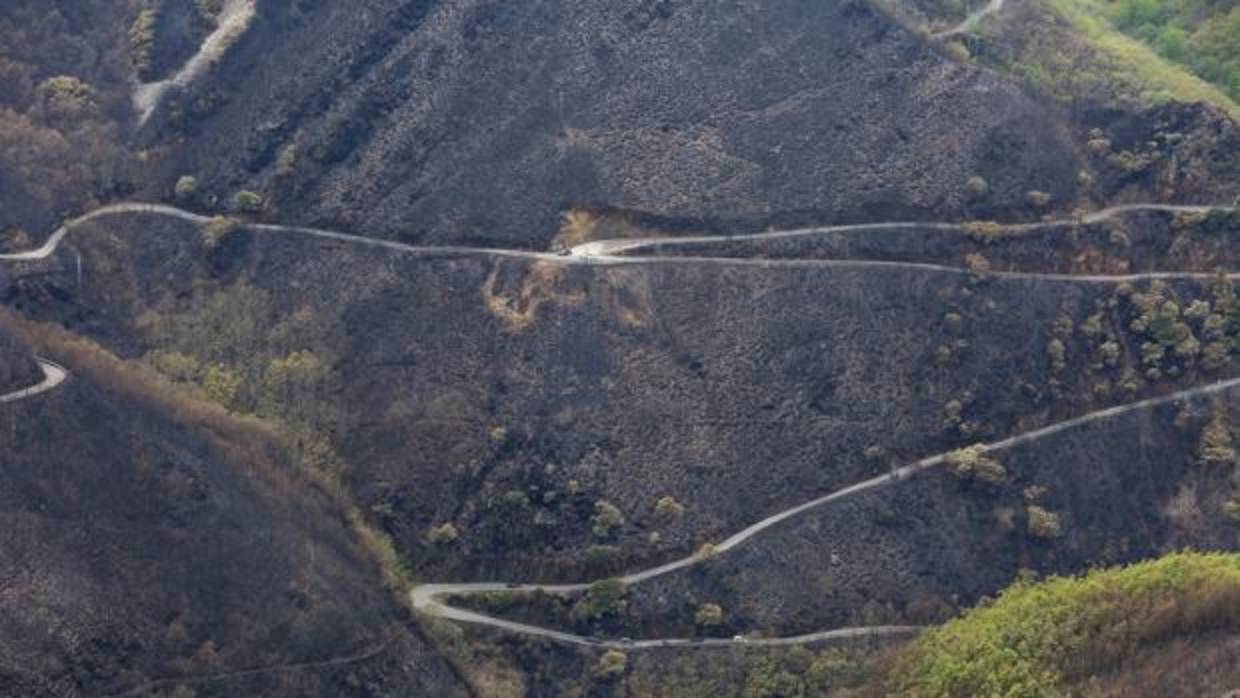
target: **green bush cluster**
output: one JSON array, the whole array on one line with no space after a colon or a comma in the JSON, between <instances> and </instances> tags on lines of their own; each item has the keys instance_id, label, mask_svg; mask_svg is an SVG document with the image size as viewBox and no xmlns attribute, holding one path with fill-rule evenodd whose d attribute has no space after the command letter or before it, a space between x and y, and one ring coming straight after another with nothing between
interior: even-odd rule
<instances>
[{"instance_id":1,"label":"green bush cluster","mask_svg":"<svg viewBox=\"0 0 1240 698\"><path fill-rule=\"evenodd\" d=\"M1168 286L1160 281L1153 281L1145 292L1122 286L1118 294L1127 300L1127 326L1140 341L1141 364L1147 378L1157 380L1165 375L1176 376L1198 363L1206 370L1212 371L1223 367L1240 347L1240 306L1230 282L1221 278L1212 285L1212 300L1194 299L1185 307Z\"/></svg>"},{"instance_id":2,"label":"green bush cluster","mask_svg":"<svg viewBox=\"0 0 1240 698\"><path fill-rule=\"evenodd\" d=\"M1233 3L1221 3L1210 0L1113 0L1102 5L1108 17L1119 30L1151 47L1162 57L1186 67L1196 75L1219 86L1234 100L1240 100L1240 8Z\"/></svg>"},{"instance_id":3,"label":"green bush cluster","mask_svg":"<svg viewBox=\"0 0 1240 698\"><path fill-rule=\"evenodd\" d=\"M984 445L978 444L950 452L946 457L947 463L957 477L964 480L979 481L991 484L999 484L1005 481L1007 474L1005 467L998 461L987 456Z\"/></svg>"},{"instance_id":4,"label":"green bush cluster","mask_svg":"<svg viewBox=\"0 0 1240 698\"><path fill-rule=\"evenodd\" d=\"M627 606L625 585L621 580L613 578L599 581L592 584L589 588L584 598L575 604L571 612L571 616L575 621L591 622L623 613Z\"/></svg>"},{"instance_id":5,"label":"green bush cluster","mask_svg":"<svg viewBox=\"0 0 1240 698\"><path fill-rule=\"evenodd\" d=\"M1031 504L1026 507L1027 521L1027 531L1032 537L1047 540L1062 537L1063 531L1060 516L1038 505Z\"/></svg>"},{"instance_id":6,"label":"green bush cluster","mask_svg":"<svg viewBox=\"0 0 1240 698\"><path fill-rule=\"evenodd\" d=\"M624 524L625 519L621 511L614 505L604 500L597 500L594 505L594 513L591 519L592 532L596 536L602 538L609 536L618 527Z\"/></svg>"}]
</instances>

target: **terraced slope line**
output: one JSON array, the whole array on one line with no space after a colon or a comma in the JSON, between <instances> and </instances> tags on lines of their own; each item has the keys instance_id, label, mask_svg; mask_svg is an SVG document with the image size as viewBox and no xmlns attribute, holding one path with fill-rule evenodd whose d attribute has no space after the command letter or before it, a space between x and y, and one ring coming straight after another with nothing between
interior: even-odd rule
<instances>
[{"instance_id":1,"label":"terraced slope line","mask_svg":"<svg viewBox=\"0 0 1240 698\"><path fill-rule=\"evenodd\" d=\"M139 116L139 125L145 124L170 88L174 86L184 88L201 76L212 65L222 58L225 53L248 29L256 14L256 0L225 0L218 17L216 29L205 38L198 52L193 56L172 76L164 80L136 85L132 97L134 107Z\"/></svg>"},{"instance_id":2,"label":"terraced slope line","mask_svg":"<svg viewBox=\"0 0 1240 698\"><path fill-rule=\"evenodd\" d=\"M820 268L916 270L963 275L978 275L999 278L1091 283L1118 283L1156 280L1212 280L1220 276L1213 272L1149 272L1118 275L1092 275L1007 271L980 272L966 268L938 264L873 260L791 259L768 259L684 256L618 256L622 253L658 246L684 246L732 241L776 239L829 233L866 230L876 232L917 230L961 233L965 230L963 223L880 222L819 227L749 234L671 237L652 237L594 241L575 246L563 254L512 249L457 246L419 246L308 227L267 224L244 224L244 228L259 233L297 235L344 242L424 257L482 256L533 260L547 263L610 266L633 265L690 265L755 266L765 268ZM163 204L126 202L105 206L66 223L54 232L40 248L24 252L0 254L0 261L33 261L49 258L72 228L106 216L125 214L165 215L199 225L209 221L208 217ZM1149 204L1127 204L1111 207L1089 214L1078 220L1088 223L1099 222L1128 212L1149 211L1204 213L1212 210L1235 211L1230 206ZM1076 223L1077 218L1007 226L1008 230L1023 231ZM1240 279L1240 272L1230 272L1224 278Z\"/></svg>"},{"instance_id":3,"label":"terraced slope line","mask_svg":"<svg viewBox=\"0 0 1240 698\"><path fill-rule=\"evenodd\" d=\"M528 592L540 591L551 594L563 594L586 591L590 583L549 585L484 582L483 583L433 584L420 585L411 590L410 599L414 608L435 616L573 644L625 648L646 648L691 645L696 646L730 646L734 641L719 639L660 639L632 642L596 639L497 618L447 605L436 599L445 596L467 596L499 591ZM945 463L949 453L940 453L881 475L852 485L769 516L730 536L710 549L645 570L625 575L619 578L625 585L637 584L679 570L694 566L745 543L763 531L821 506L865 492L894 485L912 476ZM1094 411L1087 414L981 446L982 453L990 453L1032 442L1073 428L1161 405L1218 393L1240 385L1240 376L1132 403ZM884 626L875 628L846 628L792 637L747 641L752 644L802 644L836 638L853 638L916 632L916 628L905 626Z\"/></svg>"},{"instance_id":4,"label":"terraced slope line","mask_svg":"<svg viewBox=\"0 0 1240 698\"><path fill-rule=\"evenodd\" d=\"M39 383L30 387L0 396L0 404L14 402L36 396L49 391L57 387L67 379L68 371L58 364L42 358L35 358L43 373L43 380Z\"/></svg>"}]
</instances>

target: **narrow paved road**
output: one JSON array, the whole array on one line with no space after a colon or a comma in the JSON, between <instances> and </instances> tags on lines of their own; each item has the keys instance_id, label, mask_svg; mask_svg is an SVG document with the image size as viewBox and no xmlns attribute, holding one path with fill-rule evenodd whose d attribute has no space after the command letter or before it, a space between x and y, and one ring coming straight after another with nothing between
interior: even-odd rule
<instances>
[{"instance_id":1,"label":"narrow paved road","mask_svg":"<svg viewBox=\"0 0 1240 698\"><path fill-rule=\"evenodd\" d=\"M586 591L590 583L548 585L484 582L454 584L448 583L418 585L409 594L414 608L435 616L573 644L621 648L644 648L688 645L699 646L731 646L735 641L723 639L659 639L630 642L596 639L488 616L484 614L447 605L438 599L445 596L467 596L499 591L563 594ZM866 492L894 485L912 476L945 463L949 454L942 453L925 458L882 475L852 485L769 516L730 536L714 546L710 554L700 552L645 570L628 574L618 578L626 585L632 585L699 564L714 556L726 553L772 527L824 505ZM1071 429L1130 413L1184 400L1212 395L1240 386L1239 377L1179 391L1166 395L1095 411L1081 416L980 446L983 452L991 453L1028 443ZM905 626L886 626L875 628L846 628L793 637L749 640L746 644L802 644L836 638L852 638L916 632L916 628Z\"/></svg>"},{"instance_id":2,"label":"narrow paved road","mask_svg":"<svg viewBox=\"0 0 1240 698\"><path fill-rule=\"evenodd\" d=\"M42 358L35 358L43 373L43 380L36 385L0 396L0 404L14 402L39 395L57 387L65 381L68 376L68 371L60 365Z\"/></svg>"},{"instance_id":3,"label":"narrow paved road","mask_svg":"<svg viewBox=\"0 0 1240 698\"><path fill-rule=\"evenodd\" d=\"M686 246L733 242L760 241L816 236L834 233L857 232L929 232L960 233L967 232L966 224L934 222L880 222L808 227L778 231L729 235L663 236L604 240L584 243L571 248L571 253L586 256L598 256L615 255L651 247ZM1105 221L1127 213L1142 212L1192 213L1206 213L1213 210L1235 210L1235 207L1208 205L1183 205L1148 203L1113 205L1085 215L1079 221L1092 224ZM1078 223L1077 219L1059 219L1047 221L1001 225L1005 231L1019 233Z\"/></svg>"},{"instance_id":4,"label":"narrow paved road","mask_svg":"<svg viewBox=\"0 0 1240 698\"><path fill-rule=\"evenodd\" d=\"M560 264L611 265L664 264L699 264L780 267L923 270L959 274L976 274L972 270L944 265L871 260L767 259L706 257L618 256L622 253L658 246L688 246L730 241L775 239L849 231L928 231L959 232L965 229L961 224L905 222L893 222L818 227L750 234L645 238L595 241L579 245L562 254L507 249L454 246L416 246L307 227L247 223L244 228L262 234L307 236L423 256L486 256L520 258ZM440 603L437 597L509 590L565 594L585 590L589 584L551 585L511 585L503 583L422 584L411 591L413 607L444 617L582 645L637 648L685 645L715 646L731 645L730 639L665 639L636 642L603 641L491 617ZM939 454L780 512L743 529L714 546L714 554L726 553L769 527L836 500L889 485L944 462L947 454ZM33 261L49 258L73 228L107 216L127 214L164 215L200 225L210 218L167 205L129 202L106 206L67 222L35 250L0 255L0 261ZM1096 412L984 446L985 451L1001 450L1087 423L1181 399L1226 390L1240 382L1238 378ZM1078 275L1029 272L985 272L986 276L1019 279L1109 283L1158 279L1215 279L1218 274L1203 272L1155 272L1121 275ZM845 628L795 637L750 641L761 644L797 644L829 639L913 632L912 627L896 626L877 628ZM1128 204L1107 207L1080 219L1091 224L1130 212L1149 211L1201 213L1216 209L1231 210L1235 208L1200 205ZM703 562L705 555L695 554L620 578L625 584L635 584ZM42 385L16 394L20 398L48 390L64 380L64 370L48 362L44 370L48 378ZM1075 222L1063 220L1006 226L1010 230L1028 230ZM1240 272L1231 272L1225 277L1240 280Z\"/></svg>"},{"instance_id":5,"label":"narrow paved road","mask_svg":"<svg viewBox=\"0 0 1240 698\"><path fill-rule=\"evenodd\" d=\"M965 19L955 26L945 30L931 34L932 38L938 39L949 38L956 35L972 32L985 17L999 12L1005 4L1005 0L989 0L986 5L968 14Z\"/></svg>"},{"instance_id":6,"label":"narrow paved road","mask_svg":"<svg viewBox=\"0 0 1240 698\"><path fill-rule=\"evenodd\" d=\"M193 56L172 76L164 80L136 85L132 97L135 110L138 114L139 125L144 124L158 107L163 97L172 86L185 88L201 76L213 64L222 58L225 53L248 29L256 14L256 0L224 0L215 30L205 38L198 52Z\"/></svg>"},{"instance_id":7,"label":"narrow paved road","mask_svg":"<svg viewBox=\"0 0 1240 698\"><path fill-rule=\"evenodd\" d=\"M792 268L916 270L963 275L978 275L977 270L938 264L874 260L796 259L767 259L695 256L620 256L624 253L657 246L688 246L733 241L778 239L851 231L931 231L960 233L965 230L964 224L907 222L890 222L828 226L748 234L671 237L653 237L594 241L575 246L563 254L499 248L455 246L419 246L308 227L267 224L243 224L245 229L264 234L305 236L382 249L423 257L481 256L532 260L555 264L604 266L681 265L749 266L773 269ZM34 250L0 255L0 261L34 261L50 257L73 228L107 216L127 214L165 215L196 224L203 224L211 218L164 204L128 202L109 205L67 222L53 233L43 245ZM998 278L1109 284L1154 280L1211 280L1219 276L1212 272L1152 272L1117 275L1093 275L1008 271L987 271L979 275ZM1150 204L1126 204L1106 208L1082 217L1083 222L1098 222L1130 212L1147 211L1202 213L1212 210L1237 210L1227 206ZM1004 226L1009 230L1018 232L1072 223L1071 219ZM1232 279L1240 279L1240 271L1224 275Z\"/></svg>"}]
</instances>

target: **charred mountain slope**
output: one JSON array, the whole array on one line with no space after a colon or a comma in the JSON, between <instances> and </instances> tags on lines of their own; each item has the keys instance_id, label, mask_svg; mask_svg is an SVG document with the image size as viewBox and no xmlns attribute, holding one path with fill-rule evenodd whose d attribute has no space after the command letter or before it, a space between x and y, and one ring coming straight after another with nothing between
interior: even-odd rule
<instances>
[{"instance_id":1,"label":"charred mountain slope","mask_svg":"<svg viewBox=\"0 0 1240 698\"><path fill-rule=\"evenodd\" d=\"M301 479L286 454L260 429L158 386L89 345L55 340L48 346L74 371L69 381L44 395L0 406L3 433L0 558L5 561L0 572L0 694L30 696L163 695L185 682L199 695L369 695L380 689L413 694L456 695L460 688L451 670L408 628L391 596L382 589L376 564L363 552L333 498Z\"/></svg>"},{"instance_id":2,"label":"charred mountain slope","mask_svg":"<svg viewBox=\"0 0 1240 698\"><path fill-rule=\"evenodd\" d=\"M328 2L260 3L258 20L215 73L182 99L169 101L160 138L185 140L152 182L162 192L181 174L195 174L219 201L243 187L267 194L283 220L319 221L339 228L429 242L485 240L504 245L541 246L552 236L563 210L574 204L594 204L745 225L809 220L960 216L965 209L996 214L1021 209L1029 190L1046 191L1059 203L1074 200L1079 157L1058 114L993 74L953 61L866 3L781 0L770 4L646 1L621 5L600 0L560 0L518 4L469 0L434 2L371 2L365 11ZM969 203L966 180L980 174L991 186L983 201Z\"/></svg>"}]
</instances>

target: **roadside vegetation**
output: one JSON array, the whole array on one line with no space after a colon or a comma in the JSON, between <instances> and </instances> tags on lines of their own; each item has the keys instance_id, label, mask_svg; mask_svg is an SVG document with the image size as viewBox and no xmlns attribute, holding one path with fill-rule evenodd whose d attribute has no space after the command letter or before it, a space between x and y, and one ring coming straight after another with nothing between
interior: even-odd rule
<instances>
[{"instance_id":1,"label":"roadside vegetation","mask_svg":"<svg viewBox=\"0 0 1240 698\"><path fill-rule=\"evenodd\" d=\"M1229 90L1226 78L1207 83L1202 72L1192 70L1190 65L1176 62L1168 45L1157 42L1151 45L1137 38L1143 35L1139 19L1128 20L1123 5L1134 7L1142 2L1152 6L1172 4L1155 0L1130 0L1109 7L1092 0L1052 0L1052 6L1084 36L1098 53L1098 67L1108 74L1107 79L1127 88L1143 101L1159 103L1172 99L1188 102L1203 101L1212 103L1230 113L1234 118L1240 116L1240 106L1235 101L1236 93ZM1212 55L1219 56L1228 52L1225 41L1210 41L1218 47L1211 50ZM1219 72L1206 71L1206 75L1221 76ZM1131 17L1145 17L1144 13L1134 12ZM1163 51L1156 50L1159 45L1167 46ZM1232 53L1240 53L1233 46ZM1120 30L1128 26L1128 32Z\"/></svg>"},{"instance_id":2,"label":"roadside vegetation","mask_svg":"<svg viewBox=\"0 0 1240 698\"><path fill-rule=\"evenodd\" d=\"M972 696L1038 697L1055 695L1073 680L1115 669L1144 648L1181 637L1240 630L1240 555L1182 553L1126 567L1095 571L1080 577L1055 577L1040 581L1025 578L1007 589L998 598L919 638L898 662L892 687L897 694L926 698Z\"/></svg>"},{"instance_id":3,"label":"roadside vegetation","mask_svg":"<svg viewBox=\"0 0 1240 698\"><path fill-rule=\"evenodd\" d=\"M1189 69L1193 74L1218 86L1233 100L1240 100L1240 8L1233 3L1204 0L1116 0L1097 4L1102 12L1118 30L1150 47L1163 58Z\"/></svg>"}]
</instances>

